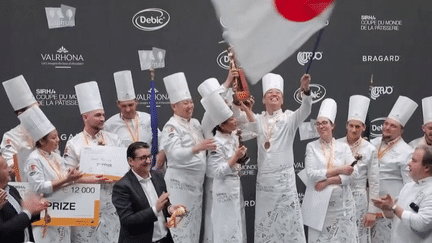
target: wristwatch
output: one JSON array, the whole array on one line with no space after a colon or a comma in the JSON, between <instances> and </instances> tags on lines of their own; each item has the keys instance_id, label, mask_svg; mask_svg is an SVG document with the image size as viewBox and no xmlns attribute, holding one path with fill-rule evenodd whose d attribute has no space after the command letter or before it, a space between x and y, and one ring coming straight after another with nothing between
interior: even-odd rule
<instances>
[{"instance_id":1,"label":"wristwatch","mask_svg":"<svg viewBox=\"0 0 432 243\"><path fill-rule=\"evenodd\" d=\"M395 203L391 208L392 212L395 212L397 205Z\"/></svg>"}]
</instances>

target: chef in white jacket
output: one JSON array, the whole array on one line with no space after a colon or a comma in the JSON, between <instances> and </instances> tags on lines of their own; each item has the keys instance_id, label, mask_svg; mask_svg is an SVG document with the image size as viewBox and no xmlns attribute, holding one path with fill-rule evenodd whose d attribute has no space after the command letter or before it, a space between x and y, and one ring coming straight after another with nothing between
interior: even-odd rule
<instances>
[{"instance_id":1,"label":"chef in white jacket","mask_svg":"<svg viewBox=\"0 0 432 243\"><path fill-rule=\"evenodd\" d=\"M357 166L350 166L355 160L348 145L333 138L334 124L337 108L336 102L332 99L327 98L322 103L317 118L316 125L320 138L307 144L305 162L305 168L309 182L306 183L307 187L302 207L305 223L309 226L308 233L308 243L322 242L332 243L335 242L357 243L357 231L354 199L350 187L350 183L357 175ZM321 223L317 225L315 221ZM313 207L314 204L319 206Z\"/></svg>"},{"instance_id":2,"label":"chef in white jacket","mask_svg":"<svg viewBox=\"0 0 432 243\"><path fill-rule=\"evenodd\" d=\"M378 157L380 169L380 183L379 181L380 190L379 195L382 196L389 194L393 197L397 197L400 191L405 184L412 181L409 175L409 171L408 164L411 158L414 149L405 142L402 137L405 125L414 112L418 105L412 100L404 96L399 96L388 116L383 124L382 133L382 137L371 140L371 144L377 148ZM371 229L372 243L383 243L390 242L392 223L391 219L384 218L382 213L378 213L375 226Z\"/></svg>"},{"instance_id":3,"label":"chef in white jacket","mask_svg":"<svg viewBox=\"0 0 432 243\"><path fill-rule=\"evenodd\" d=\"M369 107L370 99L364 96L358 95L352 95L349 100L349 106L348 117L346 125L347 132L347 136L337 140L349 145L352 153L355 157L360 154L361 158L357 164L358 170L358 175L356 179L351 182L351 188L353 195L355 201L359 243L366 243L370 242L370 230L368 227L375 225L376 213L380 211L380 210L376 208L371 200L379 197L379 168L376 148L361 136L366 129L365 122ZM369 188L366 187L368 182Z\"/></svg>"},{"instance_id":4,"label":"chef in white jacket","mask_svg":"<svg viewBox=\"0 0 432 243\"><path fill-rule=\"evenodd\" d=\"M211 214L211 219L213 227L213 243L233 242L246 243L246 226L243 195L239 173L242 165L237 162L246 154L246 146L240 146L239 136L237 135L238 123L231 110L222 98L218 93L214 93L205 97L201 102L207 112L211 115L214 126L214 139L217 146L217 150L209 152L208 159L207 174L210 174L213 179L213 198ZM254 116L251 110L244 106L250 122L255 125L255 132L257 128ZM249 136L246 134L241 134L243 141L257 135Z\"/></svg>"},{"instance_id":5,"label":"chef in white jacket","mask_svg":"<svg viewBox=\"0 0 432 243\"><path fill-rule=\"evenodd\" d=\"M132 142L143 141L150 145L152 144L152 140L151 115L145 112L137 111L138 100L136 99L131 70L124 70L113 73L116 88L117 98L117 105L120 111L120 113L114 115L107 120L104 125L104 130L111 133L118 135L121 140L121 142L124 147L128 147ZM156 156L156 162L157 168L164 168L165 164L165 155L162 149ZM160 131L158 131L159 138L160 136Z\"/></svg>"},{"instance_id":6,"label":"chef in white jacket","mask_svg":"<svg viewBox=\"0 0 432 243\"><path fill-rule=\"evenodd\" d=\"M424 134L422 137L415 139L408 144L415 149L417 147L422 145L426 145L432 148L432 96L421 99L423 100L422 101L422 107L423 121L422 130Z\"/></svg>"},{"instance_id":7,"label":"chef in white jacket","mask_svg":"<svg viewBox=\"0 0 432 243\"><path fill-rule=\"evenodd\" d=\"M105 121L103 105L98 86L94 80L89 82L82 83L75 86L76 93L80 112L84 122L84 127L83 131L76 135L67 142L64 154L67 168L75 168L80 165L81 155L85 147L102 146L107 146L122 147L119 137L116 135L102 130ZM100 222L98 227L72 227L71 232L72 242L83 243L98 243L117 242L120 230L120 222L114 206L111 199L113 182L105 182L101 181L100 210Z\"/></svg>"},{"instance_id":8,"label":"chef in white jacket","mask_svg":"<svg viewBox=\"0 0 432 243\"><path fill-rule=\"evenodd\" d=\"M9 167L14 167L14 155L16 155L20 174L14 176L24 182L28 181L24 172L25 163L29 155L34 149L35 143L28 132L21 123L20 124L4 134L1 143L1 152ZM20 75L2 83L11 104L17 116L19 115L29 108L38 104L23 75Z\"/></svg>"},{"instance_id":9,"label":"chef in white jacket","mask_svg":"<svg viewBox=\"0 0 432 243\"><path fill-rule=\"evenodd\" d=\"M300 90L303 94L301 106L294 112L289 110L283 111L282 109L284 89L284 82L282 77L277 74L269 73L264 76L262 80L263 90L263 100L266 110L260 114L256 115L259 131L257 139L258 149L258 156L257 161L258 169L256 189L255 224L255 242L306 242L296 184L296 177L294 169L293 142L298 127L309 115L311 111L312 99L309 88L310 78L308 74L303 75L300 82Z\"/></svg>"},{"instance_id":10,"label":"chef in white jacket","mask_svg":"<svg viewBox=\"0 0 432 243\"><path fill-rule=\"evenodd\" d=\"M172 204L183 204L188 210L188 214L177 227L170 229L174 243L195 243L199 242L202 216L203 188L206 166L206 150L215 150L216 146L212 139L204 139L201 127L200 122L192 117L194 108L194 104L190 94L185 74L181 72L164 77L164 83L169 96L172 110L174 114L165 125L162 133L163 149L166 153L167 161L167 168L165 176L165 180Z\"/></svg>"},{"instance_id":11,"label":"chef in white jacket","mask_svg":"<svg viewBox=\"0 0 432 243\"><path fill-rule=\"evenodd\" d=\"M414 180L406 184L402 189L397 199L389 195L384 196L377 200L374 200L375 205L381 208L388 218L393 218L393 228L390 242L395 243L405 243L409 242L422 243L428 243L432 242L432 152L431 148L425 145L421 145L414 152L411 160L409 164L410 172L410 177Z\"/></svg>"},{"instance_id":12,"label":"chef in white jacket","mask_svg":"<svg viewBox=\"0 0 432 243\"><path fill-rule=\"evenodd\" d=\"M42 194L46 197L50 195L54 192L81 178L82 174L76 169L72 169L66 170L64 159L57 153L59 141L58 132L38 106L34 106L18 116L24 127L29 131L32 138L36 143L36 148L29 156L24 171L33 190L38 194ZM33 233L35 242L42 243L60 242L71 243L70 226L48 226L44 236L44 227L40 226L33 226Z\"/></svg>"}]
</instances>

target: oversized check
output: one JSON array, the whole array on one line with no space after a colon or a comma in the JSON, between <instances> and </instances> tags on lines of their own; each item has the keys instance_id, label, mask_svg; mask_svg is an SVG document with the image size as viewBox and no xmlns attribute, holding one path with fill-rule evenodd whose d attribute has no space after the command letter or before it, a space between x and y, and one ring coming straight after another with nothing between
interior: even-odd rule
<instances>
[{"instance_id":1,"label":"oversized check","mask_svg":"<svg viewBox=\"0 0 432 243\"><path fill-rule=\"evenodd\" d=\"M80 170L88 175L97 174L103 174L106 178L114 180L118 180L121 178L129 171L130 167L128 164L126 156L126 148L121 147L103 146L94 146L92 147L85 147L82 152L80 160Z\"/></svg>"},{"instance_id":2,"label":"oversized check","mask_svg":"<svg viewBox=\"0 0 432 243\"><path fill-rule=\"evenodd\" d=\"M48 209L48 213L51 217L51 222L46 225L51 226L97 226L99 222L100 202L100 184L74 184L63 188L55 192L48 197L49 202ZM29 183L25 182L9 182L9 184L15 187L24 199L28 194L33 192ZM41 220L33 223L32 225L38 225L42 226L46 224L43 219L45 215L44 210L41 214Z\"/></svg>"}]
</instances>

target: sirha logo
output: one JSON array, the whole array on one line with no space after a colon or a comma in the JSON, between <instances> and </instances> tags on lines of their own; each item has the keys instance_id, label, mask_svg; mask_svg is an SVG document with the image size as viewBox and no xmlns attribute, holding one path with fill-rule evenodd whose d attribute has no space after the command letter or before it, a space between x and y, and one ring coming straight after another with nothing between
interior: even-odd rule
<instances>
[{"instance_id":1,"label":"sirha logo","mask_svg":"<svg viewBox=\"0 0 432 243\"><path fill-rule=\"evenodd\" d=\"M315 103L319 102L321 100L325 97L326 93L326 89L322 85L318 84L310 84L309 86L310 90L310 94L312 97L312 102ZM302 98L300 95L300 88L299 88L295 91L294 96L295 101L301 104L302 102Z\"/></svg>"},{"instance_id":2,"label":"sirha logo","mask_svg":"<svg viewBox=\"0 0 432 243\"><path fill-rule=\"evenodd\" d=\"M229 63L230 59L228 55L228 51L226 50L222 52L218 55L216 60L218 65L222 68L228 70L229 68Z\"/></svg>"},{"instance_id":3,"label":"sirha logo","mask_svg":"<svg viewBox=\"0 0 432 243\"><path fill-rule=\"evenodd\" d=\"M168 24L170 20L170 16L168 12L162 9L156 8L151 8L149 9L141 10L133 16L132 21L133 25L137 28L144 31L154 31L162 28Z\"/></svg>"}]
</instances>

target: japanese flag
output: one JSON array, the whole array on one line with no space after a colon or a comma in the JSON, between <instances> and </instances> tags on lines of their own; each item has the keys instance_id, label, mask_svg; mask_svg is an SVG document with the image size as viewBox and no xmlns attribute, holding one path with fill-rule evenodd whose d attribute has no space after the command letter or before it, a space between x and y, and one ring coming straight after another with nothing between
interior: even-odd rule
<instances>
[{"instance_id":1,"label":"japanese flag","mask_svg":"<svg viewBox=\"0 0 432 243\"><path fill-rule=\"evenodd\" d=\"M271 71L292 54L317 31L325 26L329 18L334 7L334 0L212 0L217 13L226 28L224 35L228 42L233 45L235 54L241 68L243 68L248 79L253 84L257 83L266 73Z\"/></svg>"}]
</instances>

